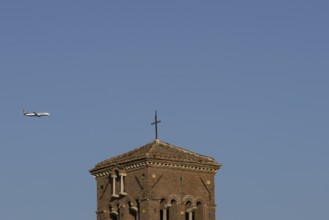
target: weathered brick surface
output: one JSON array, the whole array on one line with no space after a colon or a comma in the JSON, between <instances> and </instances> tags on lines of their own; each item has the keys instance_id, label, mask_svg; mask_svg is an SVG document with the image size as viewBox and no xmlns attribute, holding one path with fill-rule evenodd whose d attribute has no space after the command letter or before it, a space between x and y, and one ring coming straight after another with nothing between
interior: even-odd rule
<instances>
[{"instance_id":1,"label":"weathered brick surface","mask_svg":"<svg viewBox=\"0 0 329 220\"><path fill-rule=\"evenodd\" d=\"M110 220L114 219L127 220L184 220L189 219L189 215L193 216L193 220L215 220L214 176L221 165L212 158L197 154L175 146L157 140L151 143L124 154L99 163L89 172L96 177L97 187L97 220ZM124 193L119 193L124 189Z\"/></svg>"}]
</instances>

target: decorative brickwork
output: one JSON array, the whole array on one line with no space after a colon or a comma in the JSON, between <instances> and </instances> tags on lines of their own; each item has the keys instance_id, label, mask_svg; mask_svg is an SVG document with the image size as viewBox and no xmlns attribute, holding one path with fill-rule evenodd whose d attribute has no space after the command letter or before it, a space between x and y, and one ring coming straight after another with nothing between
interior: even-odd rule
<instances>
[{"instance_id":1,"label":"decorative brickwork","mask_svg":"<svg viewBox=\"0 0 329 220\"><path fill-rule=\"evenodd\" d=\"M201 155L156 139L155 141L121 155L108 159L97 164L90 172L95 177L97 184L97 220L215 220L214 176L220 168L221 164L217 163L213 158Z\"/></svg>"}]
</instances>

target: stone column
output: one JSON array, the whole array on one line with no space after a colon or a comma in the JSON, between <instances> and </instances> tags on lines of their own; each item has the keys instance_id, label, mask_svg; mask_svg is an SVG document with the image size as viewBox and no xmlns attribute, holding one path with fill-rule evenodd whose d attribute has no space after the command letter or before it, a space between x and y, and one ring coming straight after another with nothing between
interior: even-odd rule
<instances>
[{"instance_id":1,"label":"stone column","mask_svg":"<svg viewBox=\"0 0 329 220\"><path fill-rule=\"evenodd\" d=\"M167 220L167 216L168 210L170 213L170 210L171 204L165 204L163 207L162 212L163 210L163 217L162 215L163 219L163 220Z\"/></svg>"},{"instance_id":2,"label":"stone column","mask_svg":"<svg viewBox=\"0 0 329 220\"><path fill-rule=\"evenodd\" d=\"M162 209L162 220L167 220L167 208L163 208L165 209Z\"/></svg>"},{"instance_id":3,"label":"stone column","mask_svg":"<svg viewBox=\"0 0 329 220\"><path fill-rule=\"evenodd\" d=\"M127 174L125 173L119 173L120 179L120 192L119 194L123 195L127 195L127 193L125 191L125 184L124 180L126 175L127 177Z\"/></svg>"},{"instance_id":4,"label":"stone column","mask_svg":"<svg viewBox=\"0 0 329 220\"><path fill-rule=\"evenodd\" d=\"M189 214L189 220L193 220L193 212L189 212L188 216Z\"/></svg>"},{"instance_id":5,"label":"stone column","mask_svg":"<svg viewBox=\"0 0 329 220\"><path fill-rule=\"evenodd\" d=\"M113 174L111 175L112 179L112 197L119 197L117 193L116 195L116 179L117 175Z\"/></svg>"},{"instance_id":6,"label":"stone column","mask_svg":"<svg viewBox=\"0 0 329 220\"><path fill-rule=\"evenodd\" d=\"M191 208L186 209L186 213L188 213L188 216L189 220L193 220L193 213L195 209L196 211L196 207L194 205L193 207L189 207Z\"/></svg>"}]
</instances>

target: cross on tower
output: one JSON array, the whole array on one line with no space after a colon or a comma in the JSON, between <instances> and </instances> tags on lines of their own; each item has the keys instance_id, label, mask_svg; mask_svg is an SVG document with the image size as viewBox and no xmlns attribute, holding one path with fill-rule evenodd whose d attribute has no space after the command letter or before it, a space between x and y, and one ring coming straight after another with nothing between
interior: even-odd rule
<instances>
[{"instance_id":1,"label":"cross on tower","mask_svg":"<svg viewBox=\"0 0 329 220\"><path fill-rule=\"evenodd\" d=\"M157 118L157 111L155 111L155 121L151 123L151 125L155 125L155 138L158 139L158 135L157 124L161 122L161 120L158 121Z\"/></svg>"}]
</instances>

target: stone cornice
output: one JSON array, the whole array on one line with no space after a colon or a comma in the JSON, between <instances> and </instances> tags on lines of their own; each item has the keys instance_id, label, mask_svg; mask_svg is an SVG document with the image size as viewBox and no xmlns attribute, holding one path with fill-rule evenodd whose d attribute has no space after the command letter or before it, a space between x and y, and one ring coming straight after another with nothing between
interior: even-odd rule
<instances>
[{"instance_id":1,"label":"stone cornice","mask_svg":"<svg viewBox=\"0 0 329 220\"><path fill-rule=\"evenodd\" d=\"M169 161L165 160L147 159L143 159L145 160L140 160L123 164L120 164L124 169L127 173L128 172L149 167L154 167L172 169L186 170L200 172L216 173L220 168L222 164L216 165L211 165L194 163L181 161ZM92 170L90 171L92 175L96 178L108 176L110 176L112 172L117 166L115 163L114 165Z\"/></svg>"}]
</instances>

